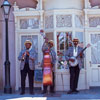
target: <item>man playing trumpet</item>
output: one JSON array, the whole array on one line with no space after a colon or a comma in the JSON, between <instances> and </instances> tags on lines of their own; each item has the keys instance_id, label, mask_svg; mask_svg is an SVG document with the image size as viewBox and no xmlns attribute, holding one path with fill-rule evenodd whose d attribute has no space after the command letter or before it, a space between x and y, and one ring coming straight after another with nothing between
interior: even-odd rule
<instances>
[{"instance_id":1,"label":"man playing trumpet","mask_svg":"<svg viewBox=\"0 0 100 100\"><path fill-rule=\"evenodd\" d=\"M24 42L26 48L20 52L19 57L18 55L18 60L21 61L20 67L21 77L21 94L20 92L21 95L25 94L25 82L27 74L28 74L29 82L29 86L30 94L31 94L35 93L33 91L33 87L34 79L33 81L34 77L33 79L34 74L35 64L35 56L36 58L35 54L36 56L35 50L33 50L31 46L32 46L32 44L30 40L26 40L25 43Z\"/></svg>"}]
</instances>

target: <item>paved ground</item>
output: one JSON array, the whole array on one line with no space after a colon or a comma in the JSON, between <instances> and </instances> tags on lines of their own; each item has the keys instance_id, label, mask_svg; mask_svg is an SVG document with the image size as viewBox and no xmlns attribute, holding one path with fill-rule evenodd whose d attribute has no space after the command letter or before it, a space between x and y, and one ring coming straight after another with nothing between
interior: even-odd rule
<instances>
[{"instance_id":1,"label":"paved ground","mask_svg":"<svg viewBox=\"0 0 100 100\"><path fill-rule=\"evenodd\" d=\"M100 88L92 88L89 90L83 90L81 91L77 94L69 94L69 95L65 92L57 92L54 94L50 94L42 95L39 90L38 92L36 91L34 95L31 95L27 93L24 95L20 95L19 92L18 92L11 94L5 94L1 93L0 96L0 100L100 100Z\"/></svg>"}]
</instances>

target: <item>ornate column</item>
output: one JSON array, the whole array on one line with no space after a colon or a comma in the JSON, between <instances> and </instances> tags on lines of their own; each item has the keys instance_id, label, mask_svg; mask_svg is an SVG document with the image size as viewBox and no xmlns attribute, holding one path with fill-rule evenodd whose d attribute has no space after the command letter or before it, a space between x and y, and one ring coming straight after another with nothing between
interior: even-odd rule
<instances>
[{"instance_id":1,"label":"ornate column","mask_svg":"<svg viewBox=\"0 0 100 100\"><path fill-rule=\"evenodd\" d=\"M75 38L75 14L72 14L72 25L73 31L72 32L73 34L73 38Z\"/></svg>"},{"instance_id":2,"label":"ornate column","mask_svg":"<svg viewBox=\"0 0 100 100\"><path fill-rule=\"evenodd\" d=\"M40 4L40 10L42 10L42 0L39 0Z\"/></svg>"},{"instance_id":3,"label":"ornate column","mask_svg":"<svg viewBox=\"0 0 100 100\"><path fill-rule=\"evenodd\" d=\"M88 19L87 14L87 10L86 9L84 10L85 16L85 28L89 27L88 26Z\"/></svg>"},{"instance_id":4,"label":"ornate column","mask_svg":"<svg viewBox=\"0 0 100 100\"><path fill-rule=\"evenodd\" d=\"M43 12L40 12L40 28L43 29L44 28L43 17Z\"/></svg>"},{"instance_id":5,"label":"ornate column","mask_svg":"<svg viewBox=\"0 0 100 100\"><path fill-rule=\"evenodd\" d=\"M38 2L36 9L38 10L42 10L42 0L37 0Z\"/></svg>"},{"instance_id":6,"label":"ornate column","mask_svg":"<svg viewBox=\"0 0 100 100\"><path fill-rule=\"evenodd\" d=\"M17 5L16 6L16 2L14 2L14 7L13 5L14 11L18 11L19 9Z\"/></svg>"},{"instance_id":7,"label":"ornate column","mask_svg":"<svg viewBox=\"0 0 100 100\"><path fill-rule=\"evenodd\" d=\"M89 34L88 30L89 26L88 15L87 9L84 10L85 16L85 20L84 33L84 38L85 36L84 40L84 42L85 40L84 45L87 45L89 38ZM89 72L89 65L88 67L89 64L87 54L88 56L88 51L87 50L85 55L86 55L85 59L85 63L86 77L86 88L89 89L89 84L90 86L89 82L90 84L89 79L89 75L88 70Z\"/></svg>"},{"instance_id":8,"label":"ornate column","mask_svg":"<svg viewBox=\"0 0 100 100\"><path fill-rule=\"evenodd\" d=\"M91 8L91 4L90 4L89 0L84 0L85 4L84 2L85 6L85 9Z\"/></svg>"}]
</instances>

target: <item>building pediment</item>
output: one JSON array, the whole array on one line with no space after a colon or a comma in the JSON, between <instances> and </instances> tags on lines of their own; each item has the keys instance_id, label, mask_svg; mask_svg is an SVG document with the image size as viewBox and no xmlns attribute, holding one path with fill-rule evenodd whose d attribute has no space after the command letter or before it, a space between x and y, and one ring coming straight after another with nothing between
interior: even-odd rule
<instances>
[{"instance_id":1,"label":"building pediment","mask_svg":"<svg viewBox=\"0 0 100 100\"><path fill-rule=\"evenodd\" d=\"M16 2L16 3L19 7L20 8L24 8L28 7L31 8L35 8L36 9L38 2L37 0L7 0L11 3L10 4L14 5L14 2Z\"/></svg>"}]
</instances>

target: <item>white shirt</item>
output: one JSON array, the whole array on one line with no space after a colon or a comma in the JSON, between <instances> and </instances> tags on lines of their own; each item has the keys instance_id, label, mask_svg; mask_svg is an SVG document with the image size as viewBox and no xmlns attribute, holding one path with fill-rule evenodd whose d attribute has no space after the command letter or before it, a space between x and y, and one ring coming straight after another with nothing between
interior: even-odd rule
<instances>
[{"instance_id":1,"label":"white shirt","mask_svg":"<svg viewBox=\"0 0 100 100\"><path fill-rule=\"evenodd\" d=\"M78 53L78 46L76 46L75 48L74 46L73 55L75 57L76 57Z\"/></svg>"}]
</instances>

